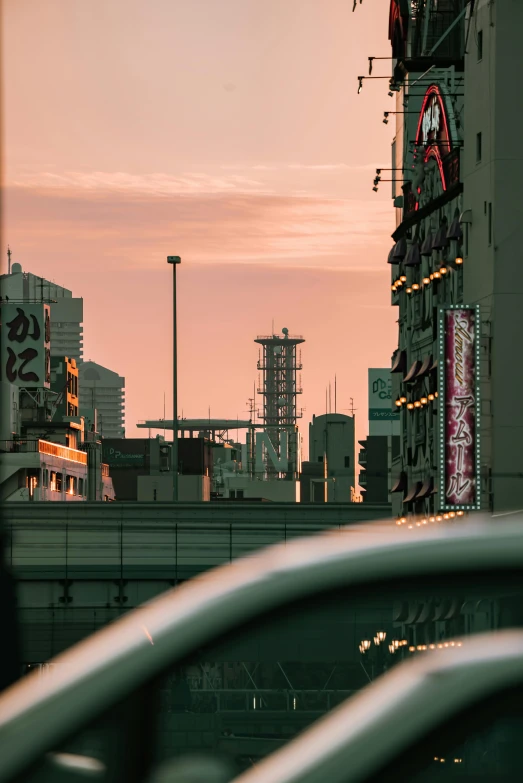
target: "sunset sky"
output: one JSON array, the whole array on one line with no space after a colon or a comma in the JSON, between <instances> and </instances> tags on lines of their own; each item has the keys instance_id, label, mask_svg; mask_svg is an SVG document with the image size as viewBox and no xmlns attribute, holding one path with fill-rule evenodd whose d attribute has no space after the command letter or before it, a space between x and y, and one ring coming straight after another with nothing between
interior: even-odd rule
<instances>
[{"instance_id":1,"label":"sunset sky","mask_svg":"<svg viewBox=\"0 0 523 783\"><path fill-rule=\"evenodd\" d=\"M358 97L356 76L368 73L368 56L391 56L387 33L389 0L366 0L352 13L353 0L4 0L3 37L4 110L4 239L23 268L67 286L84 299L84 356L126 376L126 436L144 434L134 426L137 420L163 416L164 392L171 417L171 269L165 262L170 253L183 257L178 271L179 375L179 412L188 417L211 416L247 418L247 403L257 376L255 336L286 327L303 337L303 434L313 413L325 413L325 386L338 375L338 412L349 408L352 396L357 413L359 438L367 431L367 367L388 366L397 341L396 310L390 306L390 268L386 263L394 227L390 182L371 192L375 167L390 167L391 125L382 124L383 111L394 109L385 80L367 81ZM390 62L375 63L374 75L389 73ZM2 271L6 271L6 248L2 248Z\"/></svg>"}]
</instances>

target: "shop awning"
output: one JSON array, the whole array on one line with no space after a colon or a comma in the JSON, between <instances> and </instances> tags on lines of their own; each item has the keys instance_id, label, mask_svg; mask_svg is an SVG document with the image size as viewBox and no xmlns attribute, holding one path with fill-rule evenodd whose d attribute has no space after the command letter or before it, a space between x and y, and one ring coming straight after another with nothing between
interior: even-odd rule
<instances>
[{"instance_id":1,"label":"shop awning","mask_svg":"<svg viewBox=\"0 0 523 783\"><path fill-rule=\"evenodd\" d=\"M416 379L420 379L428 374L431 370L433 362L433 358L431 354L424 359L419 371L416 376Z\"/></svg>"},{"instance_id":2,"label":"shop awning","mask_svg":"<svg viewBox=\"0 0 523 783\"><path fill-rule=\"evenodd\" d=\"M420 265L421 261L420 248L418 243L413 243L410 247L408 251L403 265L411 267Z\"/></svg>"},{"instance_id":3,"label":"shop awning","mask_svg":"<svg viewBox=\"0 0 523 783\"><path fill-rule=\"evenodd\" d=\"M430 494L433 495L437 494L438 492L438 488L436 484L433 484L432 490L431 490Z\"/></svg>"},{"instance_id":4,"label":"shop awning","mask_svg":"<svg viewBox=\"0 0 523 783\"><path fill-rule=\"evenodd\" d=\"M394 251L396 246L394 245L391 249L389 253L387 263L393 265L391 264L395 264L399 263L399 259L394 258Z\"/></svg>"},{"instance_id":5,"label":"shop awning","mask_svg":"<svg viewBox=\"0 0 523 783\"><path fill-rule=\"evenodd\" d=\"M433 371L437 370L438 366L438 361L436 358L433 362L431 367L430 368L429 372L433 372Z\"/></svg>"},{"instance_id":6,"label":"shop awning","mask_svg":"<svg viewBox=\"0 0 523 783\"><path fill-rule=\"evenodd\" d=\"M397 351L391 370L391 373L400 373L398 372L404 373L406 368L406 351Z\"/></svg>"},{"instance_id":7,"label":"shop awning","mask_svg":"<svg viewBox=\"0 0 523 783\"><path fill-rule=\"evenodd\" d=\"M398 478L392 486L391 493L396 493L405 491L407 487L407 473L401 472Z\"/></svg>"},{"instance_id":8,"label":"shop awning","mask_svg":"<svg viewBox=\"0 0 523 783\"><path fill-rule=\"evenodd\" d=\"M437 232L433 240L432 245L432 250L440 250L444 248L448 245L449 240L447 238L447 225L442 225Z\"/></svg>"},{"instance_id":9,"label":"shop awning","mask_svg":"<svg viewBox=\"0 0 523 783\"><path fill-rule=\"evenodd\" d=\"M419 491L416 496L416 500L424 499L428 497L432 494L433 486L434 482L432 477L424 481Z\"/></svg>"},{"instance_id":10,"label":"shop awning","mask_svg":"<svg viewBox=\"0 0 523 783\"><path fill-rule=\"evenodd\" d=\"M430 231L426 237L422 245L421 250L421 256L430 256L432 253L432 249L433 235Z\"/></svg>"},{"instance_id":11,"label":"shop awning","mask_svg":"<svg viewBox=\"0 0 523 783\"><path fill-rule=\"evenodd\" d=\"M403 503L408 503L413 501L417 496L421 488L422 484L418 481L410 487L409 491L405 498L403 499Z\"/></svg>"},{"instance_id":12,"label":"shop awning","mask_svg":"<svg viewBox=\"0 0 523 783\"><path fill-rule=\"evenodd\" d=\"M407 251L407 246L405 237L401 237L398 241L394 247L393 252L394 263L398 263L404 259L406 255Z\"/></svg>"},{"instance_id":13,"label":"shop awning","mask_svg":"<svg viewBox=\"0 0 523 783\"><path fill-rule=\"evenodd\" d=\"M455 217L450 226L447 232L446 236L447 240L453 240L460 241L463 236L461 225L459 221L459 217Z\"/></svg>"},{"instance_id":14,"label":"shop awning","mask_svg":"<svg viewBox=\"0 0 523 783\"><path fill-rule=\"evenodd\" d=\"M415 379L421 367L421 362L417 359L412 365L408 373L403 379L404 382L408 382Z\"/></svg>"}]
</instances>

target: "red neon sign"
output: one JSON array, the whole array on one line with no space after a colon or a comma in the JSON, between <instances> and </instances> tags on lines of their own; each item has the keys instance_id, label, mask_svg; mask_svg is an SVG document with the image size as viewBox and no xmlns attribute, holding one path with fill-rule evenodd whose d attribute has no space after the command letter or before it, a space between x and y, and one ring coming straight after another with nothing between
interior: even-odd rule
<instances>
[{"instance_id":1,"label":"red neon sign","mask_svg":"<svg viewBox=\"0 0 523 783\"><path fill-rule=\"evenodd\" d=\"M437 85L431 85L428 89L424 99L419 119L416 137L416 146L424 149L424 159L425 163L432 157L436 160L441 178L443 190L448 189L442 160L452 149L452 144L447 113L442 93Z\"/></svg>"}]
</instances>

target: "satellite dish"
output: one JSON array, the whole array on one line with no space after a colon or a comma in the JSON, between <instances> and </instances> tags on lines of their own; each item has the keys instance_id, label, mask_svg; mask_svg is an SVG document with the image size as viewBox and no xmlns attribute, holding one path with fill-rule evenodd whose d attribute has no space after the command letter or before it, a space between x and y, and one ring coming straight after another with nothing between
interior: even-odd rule
<instances>
[{"instance_id":1,"label":"satellite dish","mask_svg":"<svg viewBox=\"0 0 523 783\"><path fill-rule=\"evenodd\" d=\"M287 336L289 332L288 328L284 327L282 330L282 333Z\"/></svg>"}]
</instances>

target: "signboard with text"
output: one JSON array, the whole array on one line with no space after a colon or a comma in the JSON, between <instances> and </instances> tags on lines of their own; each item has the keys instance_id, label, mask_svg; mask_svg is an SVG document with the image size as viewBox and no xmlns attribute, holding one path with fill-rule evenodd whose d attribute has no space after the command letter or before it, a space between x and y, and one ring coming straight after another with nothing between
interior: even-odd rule
<instances>
[{"instance_id":1,"label":"signboard with text","mask_svg":"<svg viewBox=\"0 0 523 783\"><path fill-rule=\"evenodd\" d=\"M392 383L391 379L390 368L370 368L368 372L369 417L369 421L399 421L399 408L393 407L392 394Z\"/></svg>"},{"instance_id":2,"label":"signboard with text","mask_svg":"<svg viewBox=\"0 0 523 783\"><path fill-rule=\"evenodd\" d=\"M19 304L1 303L1 379L21 387L50 387L50 306L43 303Z\"/></svg>"},{"instance_id":3,"label":"signboard with text","mask_svg":"<svg viewBox=\"0 0 523 783\"><path fill-rule=\"evenodd\" d=\"M478 368L479 364L479 307L452 306L439 309L439 339L440 361L439 394L441 415L440 420L440 510L474 510L480 508L480 402Z\"/></svg>"}]
</instances>

